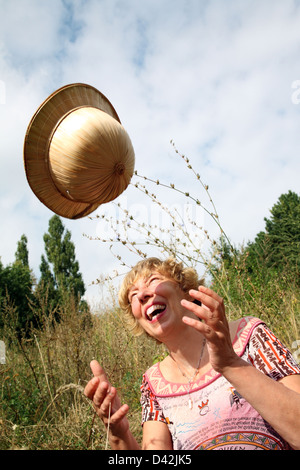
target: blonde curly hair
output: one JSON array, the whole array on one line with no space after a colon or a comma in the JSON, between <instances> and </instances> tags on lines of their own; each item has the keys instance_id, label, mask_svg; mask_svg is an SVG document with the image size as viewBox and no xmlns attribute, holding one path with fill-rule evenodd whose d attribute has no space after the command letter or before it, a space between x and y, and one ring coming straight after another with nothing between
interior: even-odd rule
<instances>
[{"instance_id":1,"label":"blonde curly hair","mask_svg":"<svg viewBox=\"0 0 300 470\"><path fill-rule=\"evenodd\" d=\"M124 313L127 324L133 335L138 336L144 333L143 329L139 324L133 315L130 303L128 297L129 290L139 278L150 276L153 272L157 272L163 275L167 278L173 280L178 283L179 287L186 293L191 289L198 289L198 286L204 284L204 280L199 278L195 269L188 267L184 267L181 262L177 262L174 258L170 258L163 260L155 257L151 257L137 263L125 277L119 291L119 304Z\"/></svg>"}]
</instances>

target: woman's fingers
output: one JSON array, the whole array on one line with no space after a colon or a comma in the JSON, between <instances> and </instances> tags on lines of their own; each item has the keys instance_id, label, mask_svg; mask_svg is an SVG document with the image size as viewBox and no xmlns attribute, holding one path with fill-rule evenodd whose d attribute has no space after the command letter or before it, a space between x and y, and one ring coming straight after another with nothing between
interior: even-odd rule
<instances>
[{"instance_id":1,"label":"woman's fingers","mask_svg":"<svg viewBox=\"0 0 300 470\"><path fill-rule=\"evenodd\" d=\"M105 414L108 409L109 405L112 401L113 395L109 389L109 384L106 382L101 382L97 388L93 397L93 402L96 407L97 408L101 409L101 412Z\"/></svg>"},{"instance_id":2,"label":"woman's fingers","mask_svg":"<svg viewBox=\"0 0 300 470\"><path fill-rule=\"evenodd\" d=\"M87 397L92 400L95 407L99 415L105 415L109 407L109 405L112 401L116 394L116 390L111 386L108 380L104 370L101 366L98 361L94 360L90 364L91 369L94 376L88 383L85 388L84 392Z\"/></svg>"},{"instance_id":3,"label":"woman's fingers","mask_svg":"<svg viewBox=\"0 0 300 470\"><path fill-rule=\"evenodd\" d=\"M223 306L223 300L220 296L210 289L203 286L200 286L198 290L190 290L189 293L192 297L196 299L201 301L203 306L207 307L208 309L212 311L218 308L219 306Z\"/></svg>"},{"instance_id":4,"label":"woman's fingers","mask_svg":"<svg viewBox=\"0 0 300 470\"><path fill-rule=\"evenodd\" d=\"M114 425L119 423L127 414L129 410L129 406L127 404L123 404L116 412L115 411L111 417L111 426L115 426Z\"/></svg>"},{"instance_id":5,"label":"woman's fingers","mask_svg":"<svg viewBox=\"0 0 300 470\"><path fill-rule=\"evenodd\" d=\"M224 321L226 318L225 313L225 309L223 300L220 296L210 289L200 285L198 292L197 290L190 290L189 293L192 298L201 302L202 305L200 306L192 302L185 300L182 301L182 305L208 324L215 324L220 321Z\"/></svg>"},{"instance_id":6,"label":"woman's fingers","mask_svg":"<svg viewBox=\"0 0 300 470\"><path fill-rule=\"evenodd\" d=\"M89 398L92 400L95 393L99 385L100 381L99 377L95 377L89 381L86 386L84 390L84 394Z\"/></svg>"},{"instance_id":7,"label":"woman's fingers","mask_svg":"<svg viewBox=\"0 0 300 470\"><path fill-rule=\"evenodd\" d=\"M101 382L103 380L108 382L108 380L105 372L101 365L100 365L98 361L94 360L92 360L90 364L90 367L92 372L95 377L99 377Z\"/></svg>"},{"instance_id":8,"label":"woman's fingers","mask_svg":"<svg viewBox=\"0 0 300 470\"><path fill-rule=\"evenodd\" d=\"M187 316L183 317L183 322L193 327L200 332L205 335L206 339L212 341L216 341L219 335L219 334L227 336L230 335L228 324L225 312L225 308L223 300L219 295L212 290L204 286L200 286L197 290L190 290L189 293L192 298L202 302L200 306L191 301L183 299L181 303L185 308L193 313L197 317L204 321L199 323L199 320Z\"/></svg>"}]
</instances>

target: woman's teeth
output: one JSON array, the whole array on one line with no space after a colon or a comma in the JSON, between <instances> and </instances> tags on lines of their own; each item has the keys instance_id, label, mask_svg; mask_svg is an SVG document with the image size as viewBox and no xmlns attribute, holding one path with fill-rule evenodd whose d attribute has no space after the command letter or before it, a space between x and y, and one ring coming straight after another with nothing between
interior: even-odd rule
<instances>
[{"instance_id":1,"label":"woman's teeth","mask_svg":"<svg viewBox=\"0 0 300 470\"><path fill-rule=\"evenodd\" d=\"M155 315L159 314L160 313L165 310L166 306L161 304L156 304L149 307L146 312L147 318L151 321Z\"/></svg>"}]
</instances>

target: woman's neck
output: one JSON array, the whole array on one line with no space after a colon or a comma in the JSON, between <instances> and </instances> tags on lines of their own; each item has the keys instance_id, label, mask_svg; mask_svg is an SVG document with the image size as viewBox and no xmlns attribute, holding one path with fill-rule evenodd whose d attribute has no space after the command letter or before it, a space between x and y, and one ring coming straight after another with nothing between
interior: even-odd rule
<instances>
[{"instance_id":1,"label":"woman's neck","mask_svg":"<svg viewBox=\"0 0 300 470\"><path fill-rule=\"evenodd\" d=\"M189 327L186 328L183 328L180 334L177 338L173 338L165 343L170 355L171 359L173 360L177 367L182 368L189 372L198 368L199 366L199 360L201 354L201 367L207 362L206 352L206 348L204 346L204 337L200 333Z\"/></svg>"}]
</instances>

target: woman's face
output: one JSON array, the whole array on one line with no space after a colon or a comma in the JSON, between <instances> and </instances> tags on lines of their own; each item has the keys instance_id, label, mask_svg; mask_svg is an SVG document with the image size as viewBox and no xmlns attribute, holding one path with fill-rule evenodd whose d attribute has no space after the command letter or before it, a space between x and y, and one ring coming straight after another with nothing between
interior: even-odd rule
<instances>
[{"instance_id":1,"label":"woman's face","mask_svg":"<svg viewBox=\"0 0 300 470\"><path fill-rule=\"evenodd\" d=\"M150 276L138 278L134 284L129 290L128 297L131 307L133 315L145 331L152 336L162 341L163 337L177 326L182 327L182 316L187 312L181 305L180 301L184 298L189 298L182 290L178 284L174 281L157 272L153 272Z\"/></svg>"}]
</instances>

